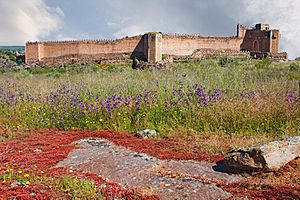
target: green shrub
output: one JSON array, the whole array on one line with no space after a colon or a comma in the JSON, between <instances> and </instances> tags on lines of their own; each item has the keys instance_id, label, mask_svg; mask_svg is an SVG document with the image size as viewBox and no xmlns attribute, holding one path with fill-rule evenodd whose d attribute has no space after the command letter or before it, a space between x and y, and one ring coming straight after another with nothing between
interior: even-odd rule
<instances>
[{"instance_id":1,"label":"green shrub","mask_svg":"<svg viewBox=\"0 0 300 200\"><path fill-rule=\"evenodd\" d=\"M298 58L295 58L295 61L300 61L300 57L296 57Z\"/></svg>"},{"instance_id":2,"label":"green shrub","mask_svg":"<svg viewBox=\"0 0 300 200\"><path fill-rule=\"evenodd\" d=\"M5 73L5 68L4 67L0 65L0 74Z\"/></svg>"},{"instance_id":3,"label":"green shrub","mask_svg":"<svg viewBox=\"0 0 300 200\"><path fill-rule=\"evenodd\" d=\"M234 62L234 58L230 57L226 57L228 56L219 58L219 65L222 67L228 67Z\"/></svg>"},{"instance_id":4,"label":"green shrub","mask_svg":"<svg viewBox=\"0 0 300 200\"><path fill-rule=\"evenodd\" d=\"M300 71L300 65L296 63L293 63L289 65L289 71Z\"/></svg>"},{"instance_id":5,"label":"green shrub","mask_svg":"<svg viewBox=\"0 0 300 200\"><path fill-rule=\"evenodd\" d=\"M29 71L25 69L21 69L19 72L19 73L16 74L15 77L17 80L23 79L27 77L32 76L32 75Z\"/></svg>"},{"instance_id":6,"label":"green shrub","mask_svg":"<svg viewBox=\"0 0 300 200\"><path fill-rule=\"evenodd\" d=\"M257 69L268 68L272 63L272 59L270 58L264 58L256 62L255 66Z\"/></svg>"}]
</instances>

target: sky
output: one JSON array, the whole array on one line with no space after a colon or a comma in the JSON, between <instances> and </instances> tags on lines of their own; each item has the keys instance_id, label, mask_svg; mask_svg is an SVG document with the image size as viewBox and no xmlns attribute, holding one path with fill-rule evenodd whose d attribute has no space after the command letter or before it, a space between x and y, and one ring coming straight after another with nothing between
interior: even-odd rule
<instances>
[{"instance_id":1,"label":"sky","mask_svg":"<svg viewBox=\"0 0 300 200\"><path fill-rule=\"evenodd\" d=\"M300 0L0 0L0 45L25 45L26 41L51 40L101 39L112 39L155 31L167 33L177 33L198 34L208 36L234 36L236 33L236 24L238 23L250 26L260 23L269 23L271 28L280 29L282 35L281 46L281 50L289 52L289 58L300 57Z\"/></svg>"}]
</instances>

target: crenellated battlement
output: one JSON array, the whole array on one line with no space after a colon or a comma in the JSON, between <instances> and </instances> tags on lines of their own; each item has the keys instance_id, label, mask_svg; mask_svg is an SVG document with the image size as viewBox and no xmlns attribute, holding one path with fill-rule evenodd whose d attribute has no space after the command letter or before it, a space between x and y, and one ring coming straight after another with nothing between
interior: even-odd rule
<instances>
[{"instance_id":1,"label":"crenellated battlement","mask_svg":"<svg viewBox=\"0 0 300 200\"><path fill-rule=\"evenodd\" d=\"M126 37L119 39L112 39L94 40L87 40L89 39L81 40L74 40L56 41L44 41L26 42L26 46L28 44L39 44L54 43L58 43L71 44L78 43L95 44L100 44L115 43L119 42L123 40L132 40L139 39L144 35L140 35L131 37Z\"/></svg>"}]
</instances>

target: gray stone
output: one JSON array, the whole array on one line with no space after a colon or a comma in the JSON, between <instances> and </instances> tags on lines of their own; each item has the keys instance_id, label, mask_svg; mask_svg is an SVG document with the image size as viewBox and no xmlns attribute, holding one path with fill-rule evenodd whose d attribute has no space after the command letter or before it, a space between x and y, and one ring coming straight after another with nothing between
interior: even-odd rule
<instances>
[{"instance_id":1,"label":"gray stone","mask_svg":"<svg viewBox=\"0 0 300 200\"><path fill-rule=\"evenodd\" d=\"M6 68L11 68L17 66L17 63L13 61L0 58L0 65Z\"/></svg>"},{"instance_id":2,"label":"gray stone","mask_svg":"<svg viewBox=\"0 0 300 200\"><path fill-rule=\"evenodd\" d=\"M291 137L284 139L256 146L242 147L229 153L225 158L223 164L231 168L246 171L276 171L289 162L295 159L300 156L300 136L294 136L296 137Z\"/></svg>"},{"instance_id":3,"label":"gray stone","mask_svg":"<svg viewBox=\"0 0 300 200\"><path fill-rule=\"evenodd\" d=\"M155 137L157 136L157 132L156 130L146 129L144 130L138 131L135 135L136 137L141 138L148 138Z\"/></svg>"},{"instance_id":4,"label":"gray stone","mask_svg":"<svg viewBox=\"0 0 300 200\"><path fill-rule=\"evenodd\" d=\"M129 187L137 191L145 192L145 188L151 189L150 194L158 195L162 200L177 199L201 200L212 199L227 199L231 197L231 194L214 184L203 182L192 177L195 176L204 176L208 179L216 179L226 183L230 183L244 179L238 175L233 175L217 172L213 170L214 163L190 161L182 161L162 160L143 153L136 152L124 147L116 145L107 140L94 138L87 138L74 143L79 147L74 149L65 160L59 162L55 167L70 167L70 169L80 171L97 174L119 184L124 187ZM167 171L185 175L182 177L175 177L169 176L164 173L158 173Z\"/></svg>"}]
</instances>

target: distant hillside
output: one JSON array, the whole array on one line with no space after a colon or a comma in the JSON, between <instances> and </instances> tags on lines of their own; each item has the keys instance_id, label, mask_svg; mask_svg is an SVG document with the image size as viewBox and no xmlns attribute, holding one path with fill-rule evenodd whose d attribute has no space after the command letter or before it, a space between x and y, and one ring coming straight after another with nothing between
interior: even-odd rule
<instances>
[{"instance_id":1,"label":"distant hillside","mask_svg":"<svg viewBox=\"0 0 300 200\"><path fill-rule=\"evenodd\" d=\"M0 46L0 50L4 50L17 51L21 53L25 51L25 47L23 46Z\"/></svg>"}]
</instances>

